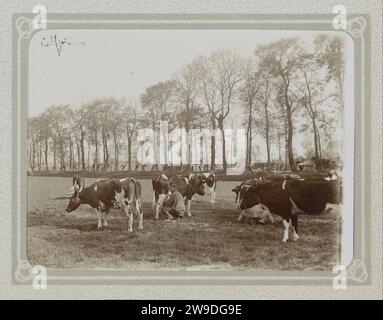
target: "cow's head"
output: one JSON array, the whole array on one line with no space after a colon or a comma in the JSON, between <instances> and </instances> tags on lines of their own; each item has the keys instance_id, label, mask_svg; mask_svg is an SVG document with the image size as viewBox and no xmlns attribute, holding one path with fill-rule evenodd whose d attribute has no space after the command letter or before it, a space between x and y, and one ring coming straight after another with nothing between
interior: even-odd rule
<instances>
[{"instance_id":1,"label":"cow's head","mask_svg":"<svg viewBox=\"0 0 383 320\"><path fill-rule=\"evenodd\" d=\"M78 192L79 194L78 190L75 190L74 194L70 197L69 198L69 202L66 209L66 212L70 212L76 210L81 204L81 199L79 197Z\"/></svg>"},{"instance_id":2,"label":"cow's head","mask_svg":"<svg viewBox=\"0 0 383 320\"><path fill-rule=\"evenodd\" d=\"M200 195L205 195L205 178L199 175L198 175L193 174L189 176L189 183L192 188L194 192Z\"/></svg>"},{"instance_id":3,"label":"cow's head","mask_svg":"<svg viewBox=\"0 0 383 320\"><path fill-rule=\"evenodd\" d=\"M238 185L233 188L232 191L236 194L235 203L241 202L245 193L253 187L253 185L245 184L247 183L243 183L240 185Z\"/></svg>"}]
</instances>

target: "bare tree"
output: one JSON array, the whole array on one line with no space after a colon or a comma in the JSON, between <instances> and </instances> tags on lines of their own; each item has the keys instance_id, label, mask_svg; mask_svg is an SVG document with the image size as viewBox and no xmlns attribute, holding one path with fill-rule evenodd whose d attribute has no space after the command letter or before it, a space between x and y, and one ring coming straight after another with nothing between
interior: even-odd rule
<instances>
[{"instance_id":1,"label":"bare tree","mask_svg":"<svg viewBox=\"0 0 383 320\"><path fill-rule=\"evenodd\" d=\"M229 114L231 105L235 97L237 86L242 79L241 70L241 56L233 50L225 49L218 52L213 52L209 58L211 67L212 79L213 84L217 90L219 96L217 112L215 116L218 128L220 130L222 137L222 146L223 168L225 175L227 171L226 148L224 129L225 120Z\"/></svg>"},{"instance_id":2,"label":"bare tree","mask_svg":"<svg viewBox=\"0 0 383 320\"><path fill-rule=\"evenodd\" d=\"M315 57L319 65L325 66L327 70L326 79L328 81L333 80L336 85L336 92L334 96L336 100L339 104L341 113L342 114L344 107L344 98L343 91L345 68L345 48L343 39L337 36L332 36L322 34L324 35L319 35L314 39L315 51L316 52Z\"/></svg>"},{"instance_id":3,"label":"bare tree","mask_svg":"<svg viewBox=\"0 0 383 320\"><path fill-rule=\"evenodd\" d=\"M252 155L253 130L254 118L254 108L256 101L256 97L259 90L261 81L259 72L258 72L256 63L255 58L251 57L244 60L243 67L243 74L244 80L240 92L241 92L240 97L244 103L246 107L245 111L247 115L247 118L245 122L246 128L246 168L251 171Z\"/></svg>"},{"instance_id":4,"label":"bare tree","mask_svg":"<svg viewBox=\"0 0 383 320\"><path fill-rule=\"evenodd\" d=\"M211 129L210 152L211 160L210 158L211 170L213 171L215 170L216 148L216 137L217 121L216 119L218 111L219 99L219 93L214 81L212 73L211 74L212 67L209 60L203 56L200 56L195 59L195 64L197 71L199 82L198 80L199 88L198 86L199 94L208 110L206 115L208 119L207 127Z\"/></svg>"},{"instance_id":5,"label":"bare tree","mask_svg":"<svg viewBox=\"0 0 383 320\"><path fill-rule=\"evenodd\" d=\"M128 144L128 170L130 171L132 170L131 166L132 160L132 152L133 138L137 133L142 121L137 110L133 105L128 103L124 98L120 102L122 106L122 112L121 119L123 127L124 128Z\"/></svg>"},{"instance_id":6,"label":"bare tree","mask_svg":"<svg viewBox=\"0 0 383 320\"><path fill-rule=\"evenodd\" d=\"M81 105L81 107L73 112L71 118L71 126L77 148L78 164L78 170L80 170L80 165L83 172L86 170L85 159L85 139L87 135L87 127L89 116L91 109L88 108L86 104L85 105Z\"/></svg>"},{"instance_id":7,"label":"bare tree","mask_svg":"<svg viewBox=\"0 0 383 320\"><path fill-rule=\"evenodd\" d=\"M190 134L191 124L193 120L193 116L195 115L196 104L196 100L198 92L198 65L195 61L183 67L179 73L175 74L176 84L176 94L182 110L178 118L181 124L183 124L185 128L187 140L186 148L187 160L187 168L189 169L191 162L191 136Z\"/></svg>"},{"instance_id":8,"label":"bare tree","mask_svg":"<svg viewBox=\"0 0 383 320\"><path fill-rule=\"evenodd\" d=\"M176 82L173 80L168 80L146 88L145 92L140 97L141 104L146 116L144 117L151 126L153 131L153 142L155 162L154 168L158 171L158 166L159 158L157 144L158 146L158 137L156 133L158 126L160 120L168 120L169 123L171 123L174 116L174 111L173 106L171 102L176 86Z\"/></svg>"},{"instance_id":9,"label":"bare tree","mask_svg":"<svg viewBox=\"0 0 383 320\"><path fill-rule=\"evenodd\" d=\"M287 125L287 141L288 161L291 170L296 170L296 166L293 153L293 132L294 128L293 121L293 115L297 106L297 100L296 93L293 88L292 82L296 80L298 65L299 67L299 58L301 50L301 47L297 39L283 39L270 45L258 47L256 54L262 57L262 67L266 70L279 81L275 84L282 90L283 100L285 110Z\"/></svg>"}]
</instances>

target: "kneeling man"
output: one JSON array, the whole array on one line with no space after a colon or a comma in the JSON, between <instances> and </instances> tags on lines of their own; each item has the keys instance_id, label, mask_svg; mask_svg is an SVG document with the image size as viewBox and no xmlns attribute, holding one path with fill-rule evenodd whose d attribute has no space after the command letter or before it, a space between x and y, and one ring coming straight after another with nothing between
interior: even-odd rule
<instances>
[{"instance_id":1,"label":"kneeling man","mask_svg":"<svg viewBox=\"0 0 383 320\"><path fill-rule=\"evenodd\" d=\"M174 185L170 185L169 188L171 194L168 197L164 202L163 206L161 208L161 215L165 216L165 219L169 219L172 220L175 218L179 218L179 219L183 217L185 212L185 206L184 199L180 192L176 190L176 186Z\"/></svg>"}]
</instances>

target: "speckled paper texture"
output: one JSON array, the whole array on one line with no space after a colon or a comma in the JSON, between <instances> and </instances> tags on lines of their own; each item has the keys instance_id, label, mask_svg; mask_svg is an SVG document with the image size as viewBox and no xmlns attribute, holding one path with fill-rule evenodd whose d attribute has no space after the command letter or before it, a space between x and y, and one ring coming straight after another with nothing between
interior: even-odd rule
<instances>
[{"instance_id":1,"label":"speckled paper texture","mask_svg":"<svg viewBox=\"0 0 383 320\"><path fill-rule=\"evenodd\" d=\"M15 45L12 40L16 32L14 26L15 14L31 16L33 6L40 3L4 1L1 4L0 63L1 73L0 102L2 121L0 132L2 139L0 146L0 172L2 181L0 196L1 211L0 220L0 289L0 297L5 299L14 298L41 299L53 298L120 299L162 299L166 298L199 299L305 299L309 298L338 299L382 298L382 162L382 108L382 42L382 3L378 1L359 2L355 1L306 1L304 6L301 1L278 2L263 1L93 1L88 3L72 1L44 1L48 13L85 15L91 13L107 15L111 13L144 15L154 13L163 14L163 21L171 14L178 15L183 17L189 14L210 14L212 21L217 14L231 14L237 17L247 14L258 14L311 15L316 14L331 15L333 6L341 4L347 8L347 13L353 17L363 17L369 23L363 34L370 46L364 56L363 64L372 66L368 75L365 95L369 98L362 100L362 106L356 106L361 135L354 140L361 145L354 147L359 151L355 158L355 166L361 169L354 189L360 191L359 211L366 215L363 220L364 229L356 228L357 236L362 232L364 248L368 281L355 285L351 285L343 290L334 290L330 280L327 285L316 285L309 282L293 285L286 283L269 284L267 279L259 283L242 285L241 281L223 284L200 281L193 285L179 281L163 281L140 283L139 281L120 285L108 280L92 284L92 280L78 283L72 279L66 286L61 283L50 284L48 275L48 286L46 290L34 290L30 283L23 285L13 279L17 262L15 243L20 243L18 224L26 221L15 220L15 201L19 201L21 208L26 200L18 191L24 189L16 183L25 182L26 178L16 179L15 170L17 163L12 156L24 129L16 130L14 115L15 99L18 77L15 67L16 55ZM356 91L358 91L358 80L356 80ZM365 143L367 137L370 144Z\"/></svg>"}]
</instances>

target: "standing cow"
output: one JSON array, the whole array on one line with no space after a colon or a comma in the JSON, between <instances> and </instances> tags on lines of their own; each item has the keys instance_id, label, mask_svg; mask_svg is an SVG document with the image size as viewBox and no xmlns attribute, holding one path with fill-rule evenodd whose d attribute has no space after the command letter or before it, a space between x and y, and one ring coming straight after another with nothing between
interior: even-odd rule
<instances>
[{"instance_id":1,"label":"standing cow","mask_svg":"<svg viewBox=\"0 0 383 320\"><path fill-rule=\"evenodd\" d=\"M74 189L74 193L70 198L66 211L70 212L77 209L82 204L87 204L94 208L97 214L98 222L97 229L102 228L102 219L105 227L108 225L107 220L107 214L117 201L121 209L128 216L128 231L132 233L133 219L133 209L135 209L139 216L139 230L143 230L143 213L141 205L141 186L140 182L132 178L125 178L123 179L108 179L97 181L90 186L82 189Z\"/></svg>"},{"instance_id":2,"label":"standing cow","mask_svg":"<svg viewBox=\"0 0 383 320\"><path fill-rule=\"evenodd\" d=\"M191 217L191 200L194 194L205 195L205 188L206 180L202 175L192 174L188 177L181 176L167 177L164 173L159 176L152 178L153 194L153 205L155 213L155 219L158 220L159 216L160 209L169 192L169 185L174 184L177 190L181 193L184 198L186 203L186 207L187 215Z\"/></svg>"},{"instance_id":3,"label":"standing cow","mask_svg":"<svg viewBox=\"0 0 383 320\"><path fill-rule=\"evenodd\" d=\"M281 183L277 182L267 182L253 186L246 191L240 204L240 208L241 212L260 205L266 206L269 211L282 217L284 229L282 242L286 242L288 238L289 227L292 227L294 235L294 240L299 240L298 229L298 215L303 214L318 214L325 211L327 204L340 204L341 200L341 196L339 180L333 180L329 181L321 180L307 180L301 181L289 180L285 180Z\"/></svg>"},{"instance_id":4,"label":"standing cow","mask_svg":"<svg viewBox=\"0 0 383 320\"><path fill-rule=\"evenodd\" d=\"M208 172L206 173L198 173L197 175L201 177L204 183L204 192L210 194L210 201L211 203L215 203L216 199L216 190L217 182L216 178L215 173ZM192 173L189 177L189 180L193 174Z\"/></svg>"}]
</instances>

